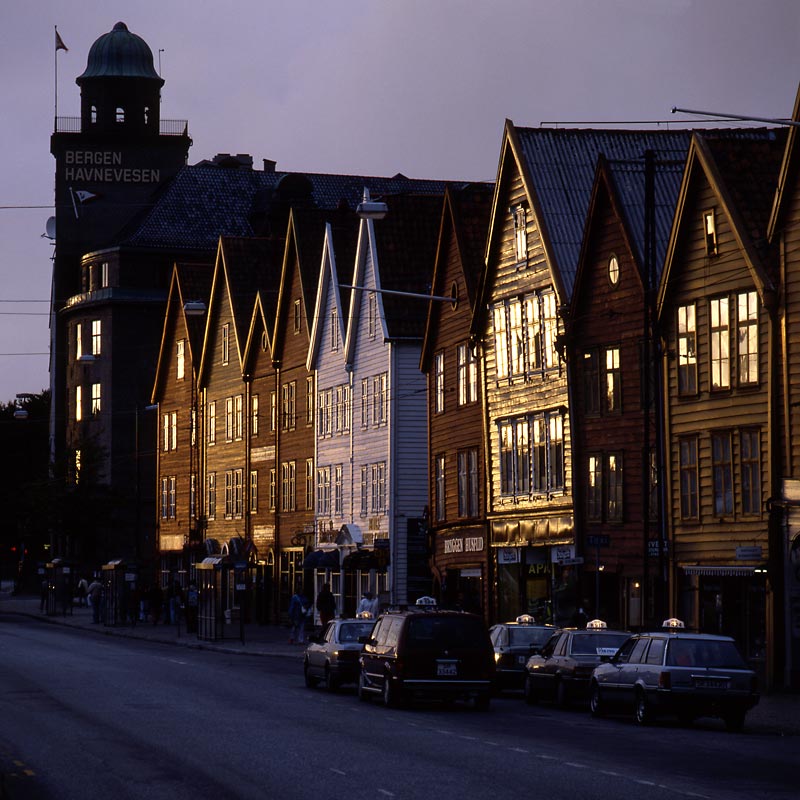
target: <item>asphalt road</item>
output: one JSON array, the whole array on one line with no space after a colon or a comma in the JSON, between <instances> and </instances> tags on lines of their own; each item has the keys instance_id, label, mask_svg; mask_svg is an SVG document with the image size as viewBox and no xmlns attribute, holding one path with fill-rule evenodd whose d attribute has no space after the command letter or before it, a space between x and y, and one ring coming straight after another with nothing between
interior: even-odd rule
<instances>
[{"instance_id":1,"label":"asphalt road","mask_svg":"<svg viewBox=\"0 0 800 800\"><path fill-rule=\"evenodd\" d=\"M498 698L486 714L463 705L386 709L377 702L360 703L352 691L333 694L305 688L298 661L216 653L113 637L96 639L63 627L31 625L20 617L0 619L0 766L4 800L185 799L395 798L402 800L437 797L488 800L536 796L556 800L607 798L798 798L798 737L727 733L713 722L689 730L665 722L641 730L627 719L593 720L585 710L564 711L544 706L529 708L517 697Z\"/></svg>"}]
</instances>

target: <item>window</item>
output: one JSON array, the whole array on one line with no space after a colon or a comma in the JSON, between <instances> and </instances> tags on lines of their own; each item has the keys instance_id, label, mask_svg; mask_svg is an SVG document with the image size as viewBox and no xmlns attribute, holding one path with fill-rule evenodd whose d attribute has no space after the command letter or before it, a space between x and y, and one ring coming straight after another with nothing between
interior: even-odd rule
<instances>
[{"instance_id":1,"label":"window","mask_svg":"<svg viewBox=\"0 0 800 800\"><path fill-rule=\"evenodd\" d=\"M210 446L216 443L216 401L211 401L208 405L208 442Z\"/></svg>"},{"instance_id":2,"label":"window","mask_svg":"<svg viewBox=\"0 0 800 800\"><path fill-rule=\"evenodd\" d=\"M72 466L73 472L72 476L74 484L79 484L80 482L82 459L81 449L76 449L74 452L74 458L72 462Z\"/></svg>"},{"instance_id":3,"label":"window","mask_svg":"<svg viewBox=\"0 0 800 800\"><path fill-rule=\"evenodd\" d=\"M596 414L600 412L600 386L599 352L594 350L583 353L583 402L584 412L588 414Z\"/></svg>"},{"instance_id":4,"label":"window","mask_svg":"<svg viewBox=\"0 0 800 800\"><path fill-rule=\"evenodd\" d=\"M301 330L301 303L299 299L295 299L293 307L293 328L294 334L299 334Z\"/></svg>"},{"instance_id":5,"label":"window","mask_svg":"<svg viewBox=\"0 0 800 800\"><path fill-rule=\"evenodd\" d=\"M169 476L168 499L168 513L170 519L176 519L176 476Z\"/></svg>"},{"instance_id":6,"label":"window","mask_svg":"<svg viewBox=\"0 0 800 800\"><path fill-rule=\"evenodd\" d=\"M339 464L334 467L333 473L332 498L332 514L339 516L343 513L343 465Z\"/></svg>"},{"instance_id":7,"label":"window","mask_svg":"<svg viewBox=\"0 0 800 800\"><path fill-rule=\"evenodd\" d=\"M340 433L343 429L343 407L344 403L343 396L343 385L338 385L335 390L335 396L333 400L333 420L332 427L333 433Z\"/></svg>"},{"instance_id":8,"label":"window","mask_svg":"<svg viewBox=\"0 0 800 800\"><path fill-rule=\"evenodd\" d=\"M619 263L616 255L612 255L609 259L608 266L608 275L609 281L612 286L617 286L619 279Z\"/></svg>"},{"instance_id":9,"label":"window","mask_svg":"<svg viewBox=\"0 0 800 800\"><path fill-rule=\"evenodd\" d=\"M711 386L712 390L726 389L730 387L730 357L729 302L728 297L721 297L710 300L710 329L711 369Z\"/></svg>"},{"instance_id":10,"label":"window","mask_svg":"<svg viewBox=\"0 0 800 800\"><path fill-rule=\"evenodd\" d=\"M117 107L115 114L115 119L117 123L124 123L125 119L125 112L123 107Z\"/></svg>"},{"instance_id":11,"label":"window","mask_svg":"<svg viewBox=\"0 0 800 800\"><path fill-rule=\"evenodd\" d=\"M657 521L660 516L659 510L660 506L659 472L657 458L657 453L655 448L650 448L648 455L649 476L648 480L649 486L649 517L650 521Z\"/></svg>"},{"instance_id":12,"label":"window","mask_svg":"<svg viewBox=\"0 0 800 800\"><path fill-rule=\"evenodd\" d=\"M224 366L229 363L229 357L230 333L229 322L222 325L221 338L221 362Z\"/></svg>"},{"instance_id":13,"label":"window","mask_svg":"<svg viewBox=\"0 0 800 800\"><path fill-rule=\"evenodd\" d=\"M373 389L372 408L372 422L374 426L386 425L388 413L388 373L382 373L373 377L372 382Z\"/></svg>"},{"instance_id":14,"label":"window","mask_svg":"<svg viewBox=\"0 0 800 800\"><path fill-rule=\"evenodd\" d=\"M737 300L737 346L738 368L738 385L750 385L757 384L759 379L758 371L758 295L754 291L739 294Z\"/></svg>"},{"instance_id":15,"label":"window","mask_svg":"<svg viewBox=\"0 0 800 800\"><path fill-rule=\"evenodd\" d=\"M234 491L233 496L233 513L236 518L241 517L243 513L243 469L240 468L233 471L233 487Z\"/></svg>"},{"instance_id":16,"label":"window","mask_svg":"<svg viewBox=\"0 0 800 800\"><path fill-rule=\"evenodd\" d=\"M100 413L102 401L101 394L101 383L92 383L91 388L91 414L96 415Z\"/></svg>"},{"instance_id":17,"label":"window","mask_svg":"<svg viewBox=\"0 0 800 800\"><path fill-rule=\"evenodd\" d=\"M703 212L703 216L706 247L707 256L717 255L717 236L714 209Z\"/></svg>"},{"instance_id":18,"label":"window","mask_svg":"<svg viewBox=\"0 0 800 800\"><path fill-rule=\"evenodd\" d=\"M259 430L259 396L256 394L251 396L251 436L255 437L258 436Z\"/></svg>"},{"instance_id":19,"label":"window","mask_svg":"<svg viewBox=\"0 0 800 800\"><path fill-rule=\"evenodd\" d=\"M163 444L162 448L164 452L169 451L170 439L170 426L169 413L164 413L162 419L162 440Z\"/></svg>"},{"instance_id":20,"label":"window","mask_svg":"<svg viewBox=\"0 0 800 800\"><path fill-rule=\"evenodd\" d=\"M169 480L167 477L161 477L161 519L168 519L168 502Z\"/></svg>"},{"instance_id":21,"label":"window","mask_svg":"<svg viewBox=\"0 0 800 800\"><path fill-rule=\"evenodd\" d=\"M377 327L377 300L375 292L370 292L368 296L368 335L370 339L375 338Z\"/></svg>"},{"instance_id":22,"label":"window","mask_svg":"<svg viewBox=\"0 0 800 800\"><path fill-rule=\"evenodd\" d=\"M740 442L742 513L746 515L753 515L760 514L761 509L760 462L760 433L758 429L746 429L741 431Z\"/></svg>"},{"instance_id":23,"label":"window","mask_svg":"<svg viewBox=\"0 0 800 800\"><path fill-rule=\"evenodd\" d=\"M493 311L494 342L495 344L495 359L496 379L500 379L508 377L509 373L509 364L506 334L506 311L505 306L501 304L495 307Z\"/></svg>"},{"instance_id":24,"label":"window","mask_svg":"<svg viewBox=\"0 0 800 800\"><path fill-rule=\"evenodd\" d=\"M526 210L524 206L519 205L513 209L513 218L515 242L515 252L517 263L526 262L528 253L527 242Z\"/></svg>"},{"instance_id":25,"label":"window","mask_svg":"<svg viewBox=\"0 0 800 800\"><path fill-rule=\"evenodd\" d=\"M176 380L184 380L185 376L185 339L177 340L176 347Z\"/></svg>"},{"instance_id":26,"label":"window","mask_svg":"<svg viewBox=\"0 0 800 800\"><path fill-rule=\"evenodd\" d=\"M233 431L235 440L241 440L243 436L243 395L239 394L233 398L234 426Z\"/></svg>"},{"instance_id":27,"label":"window","mask_svg":"<svg viewBox=\"0 0 800 800\"><path fill-rule=\"evenodd\" d=\"M607 519L611 521L621 521L623 518L623 481L622 458L620 454L607 454L606 460L607 496L606 505Z\"/></svg>"},{"instance_id":28,"label":"window","mask_svg":"<svg viewBox=\"0 0 800 800\"><path fill-rule=\"evenodd\" d=\"M530 494L530 460L531 454L529 440L529 430L527 418L503 421L500 425L501 488L502 494L511 496L526 495Z\"/></svg>"},{"instance_id":29,"label":"window","mask_svg":"<svg viewBox=\"0 0 800 800\"><path fill-rule=\"evenodd\" d=\"M314 463L313 458L306 459L306 497L305 508L308 510L313 510L314 504Z\"/></svg>"},{"instance_id":30,"label":"window","mask_svg":"<svg viewBox=\"0 0 800 800\"><path fill-rule=\"evenodd\" d=\"M192 519L195 519L197 515L197 475L193 473L190 477L189 506L189 514Z\"/></svg>"},{"instance_id":31,"label":"window","mask_svg":"<svg viewBox=\"0 0 800 800\"><path fill-rule=\"evenodd\" d=\"M76 360L81 359L83 354L82 343L82 324L78 322L75 326L75 356Z\"/></svg>"},{"instance_id":32,"label":"window","mask_svg":"<svg viewBox=\"0 0 800 800\"><path fill-rule=\"evenodd\" d=\"M551 369L557 366L557 352L555 347L557 334L557 313L556 298L554 292L546 292L541 295L541 338L542 362L544 369Z\"/></svg>"},{"instance_id":33,"label":"window","mask_svg":"<svg viewBox=\"0 0 800 800\"><path fill-rule=\"evenodd\" d=\"M282 486L281 501L281 511L286 512L290 512L295 510L296 502L296 462L290 461L281 463Z\"/></svg>"},{"instance_id":34,"label":"window","mask_svg":"<svg viewBox=\"0 0 800 800\"><path fill-rule=\"evenodd\" d=\"M109 286L109 266L108 262L101 262L101 287L105 288Z\"/></svg>"},{"instance_id":35,"label":"window","mask_svg":"<svg viewBox=\"0 0 800 800\"><path fill-rule=\"evenodd\" d=\"M729 432L713 433L711 437L712 449L712 461L714 504L714 515L719 517L733 513L733 472L731 436Z\"/></svg>"},{"instance_id":36,"label":"window","mask_svg":"<svg viewBox=\"0 0 800 800\"><path fill-rule=\"evenodd\" d=\"M458 511L459 517L474 517L478 515L478 495L479 491L478 480L478 452L476 448L458 451Z\"/></svg>"},{"instance_id":37,"label":"window","mask_svg":"<svg viewBox=\"0 0 800 800\"><path fill-rule=\"evenodd\" d=\"M677 342L678 356L678 392L682 395L697 394L696 326L696 313L695 304L680 306L678 310Z\"/></svg>"},{"instance_id":38,"label":"window","mask_svg":"<svg viewBox=\"0 0 800 800\"><path fill-rule=\"evenodd\" d=\"M170 412L170 450L177 450L177 432L178 428L177 421L177 411Z\"/></svg>"},{"instance_id":39,"label":"window","mask_svg":"<svg viewBox=\"0 0 800 800\"><path fill-rule=\"evenodd\" d=\"M225 518L232 518L233 514L233 470L228 470L225 474Z\"/></svg>"},{"instance_id":40,"label":"window","mask_svg":"<svg viewBox=\"0 0 800 800\"><path fill-rule=\"evenodd\" d=\"M231 441L233 437L234 418L233 409L233 397L227 397L225 403L225 441Z\"/></svg>"},{"instance_id":41,"label":"window","mask_svg":"<svg viewBox=\"0 0 800 800\"><path fill-rule=\"evenodd\" d=\"M458 402L460 406L477 402L478 397L477 384L477 376L478 364L475 352L467 343L461 343L457 349L457 368Z\"/></svg>"},{"instance_id":42,"label":"window","mask_svg":"<svg viewBox=\"0 0 800 800\"><path fill-rule=\"evenodd\" d=\"M383 513L385 510L385 481L386 477L385 470L385 462L379 462L371 466L372 484L372 502L371 511L374 513Z\"/></svg>"},{"instance_id":43,"label":"window","mask_svg":"<svg viewBox=\"0 0 800 800\"><path fill-rule=\"evenodd\" d=\"M250 469L250 513L255 514L258 510L258 469Z\"/></svg>"},{"instance_id":44,"label":"window","mask_svg":"<svg viewBox=\"0 0 800 800\"><path fill-rule=\"evenodd\" d=\"M82 388L80 385L75 388L75 420L79 422L82 420Z\"/></svg>"},{"instance_id":45,"label":"window","mask_svg":"<svg viewBox=\"0 0 800 800\"><path fill-rule=\"evenodd\" d=\"M564 487L563 419L562 415L558 411L535 417L531 420L532 464L532 491L537 494L544 494L556 491L562 491Z\"/></svg>"},{"instance_id":46,"label":"window","mask_svg":"<svg viewBox=\"0 0 800 800\"><path fill-rule=\"evenodd\" d=\"M366 516L368 512L368 470L367 466L361 466L360 491L360 512L361 516Z\"/></svg>"},{"instance_id":47,"label":"window","mask_svg":"<svg viewBox=\"0 0 800 800\"><path fill-rule=\"evenodd\" d=\"M380 410L380 424L385 425L388 420L388 373L384 372L379 377L379 388Z\"/></svg>"},{"instance_id":48,"label":"window","mask_svg":"<svg viewBox=\"0 0 800 800\"><path fill-rule=\"evenodd\" d=\"M276 391L270 391L270 431L272 432L276 431L277 427L277 400Z\"/></svg>"},{"instance_id":49,"label":"window","mask_svg":"<svg viewBox=\"0 0 800 800\"><path fill-rule=\"evenodd\" d=\"M603 485L602 458L598 455L589 455L587 461L587 492L586 499L587 505L586 509L587 519L591 521L602 521L602 489Z\"/></svg>"},{"instance_id":50,"label":"window","mask_svg":"<svg viewBox=\"0 0 800 800\"><path fill-rule=\"evenodd\" d=\"M277 489L276 480L276 468L271 468L269 472L269 510L274 511L276 507L276 493Z\"/></svg>"},{"instance_id":51,"label":"window","mask_svg":"<svg viewBox=\"0 0 800 800\"><path fill-rule=\"evenodd\" d=\"M338 351L340 343L340 335L338 310L334 308L331 310L330 323L330 346L332 351Z\"/></svg>"},{"instance_id":52,"label":"window","mask_svg":"<svg viewBox=\"0 0 800 800\"><path fill-rule=\"evenodd\" d=\"M91 124L96 124L97 122L97 107L93 104L90 109L90 120Z\"/></svg>"},{"instance_id":53,"label":"window","mask_svg":"<svg viewBox=\"0 0 800 800\"><path fill-rule=\"evenodd\" d=\"M444 353L440 351L434 354L434 413L442 413L445 409L445 386L444 381L445 377L444 370Z\"/></svg>"},{"instance_id":54,"label":"window","mask_svg":"<svg viewBox=\"0 0 800 800\"><path fill-rule=\"evenodd\" d=\"M102 327L101 320L93 320L91 324L91 335L92 355L97 356L101 356L102 346Z\"/></svg>"},{"instance_id":55,"label":"window","mask_svg":"<svg viewBox=\"0 0 800 800\"><path fill-rule=\"evenodd\" d=\"M282 385L282 420L281 422L283 430L294 430L296 421L296 382L293 381Z\"/></svg>"},{"instance_id":56,"label":"window","mask_svg":"<svg viewBox=\"0 0 800 800\"><path fill-rule=\"evenodd\" d=\"M306 425L313 425L314 421L314 378L310 376L306 378Z\"/></svg>"},{"instance_id":57,"label":"window","mask_svg":"<svg viewBox=\"0 0 800 800\"><path fill-rule=\"evenodd\" d=\"M435 457L435 518L438 523L446 519L446 500L445 455L440 454Z\"/></svg>"},{"instance_id":58,"label":"window","mask_svg":"<svg viewBox=\"0 0 800 800\"><path fill-rule=\"evenodd\" d=\"M361 428L367 428L369 420L369 380L365 378L366 379L362 379L361 388Z\"/></svg>"},{"instance_id":59,"label":"window","mask_svg":"<svg viewBox=\"0 0 800 800\"><path fill-rule=\"evenodd\" d=\"M209 519L214 519L216 515L216 472L209 472L207 478L207 489L208 493L207 502L207 515Z\"/></svg>"},{"instance_id":60,"label":"window","mask_svg":"<svg viewBox=\"0 0 800 800\"><path fill-rule=\"evenodd\" d=\"M618 347L613 347L605 350L605 386L604 399L605 411L608 413L615 413L621 411L621 383L620 352Z\"/></svg>"},{"instance_id":61,"label":"window","mask_svg":"<svg viewBox=\"0 0 800 800\"><path fill-rule=\"evenodd\" d=\"M331 470L329 466L317 468L317 514L326 516L330 514L331 508L330 504L331 496Z\"/></svg>"},{"instance_id":62,"label":"window","mask_svg":"<svg viewBox=\"0 0 800 800\"><path fill-rule=\"evenodd\" d=\"M698 474L697 451L697 439L693 437L680 440L680 485L681 519L698 519Z\"/></svg>"}]
</instances>

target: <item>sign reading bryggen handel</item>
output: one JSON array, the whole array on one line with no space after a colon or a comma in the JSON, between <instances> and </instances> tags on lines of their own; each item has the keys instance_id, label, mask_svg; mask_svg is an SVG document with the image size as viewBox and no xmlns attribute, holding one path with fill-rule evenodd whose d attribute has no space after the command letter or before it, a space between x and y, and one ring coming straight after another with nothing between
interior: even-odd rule
<instances>
[{"instance_id":1,"label":"sign reading bryggen handel","mask_svg":"<svg viewBox=\"0 0 800 800\"><path fill-rule=\"evenodd\" d=\"M66 181L84 182L123 183L158 183L160 179L160 169L126 166L122 151L66 150L64 154L64 177Z\"/></svg>"},{"instance_id":2,"label":"sign reading bryggen handel","mask_svg":"<svg viewBox=\"0 0 800 800\"><path fill-rule=\"evenodd\" d=\"M445 554L460 553L481 552L485 549L484 536L476 536L472 537L466 536L450 537L444 540L443 545Z\"/></svg>"}]
</instances>

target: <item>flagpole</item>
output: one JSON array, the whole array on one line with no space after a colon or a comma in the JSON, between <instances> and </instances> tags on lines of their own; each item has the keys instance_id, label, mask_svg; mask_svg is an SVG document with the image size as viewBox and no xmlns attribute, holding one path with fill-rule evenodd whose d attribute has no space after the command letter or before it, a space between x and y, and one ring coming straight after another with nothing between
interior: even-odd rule
<instances>
[{"instance_id":1,"label":"flagpole","mask_svg":"<svg viewBox=\"0 0 800 800\"><path fill-rule=\"evenodd\" d=\"M58 90L57 70L58 56L58 49L57 45L58 37L57 26L54 26L55 34L54 40L57 44L54 48L54 133L57 133L57 112Z\"/></svg>"}]
</instances>

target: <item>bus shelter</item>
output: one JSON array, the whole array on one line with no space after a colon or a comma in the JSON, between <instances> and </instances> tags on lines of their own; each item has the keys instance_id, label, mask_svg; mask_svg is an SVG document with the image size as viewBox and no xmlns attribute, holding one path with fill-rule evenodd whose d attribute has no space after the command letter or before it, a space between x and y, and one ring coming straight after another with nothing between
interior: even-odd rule
<instances>
[{"instance_id":1,"label":"bus shelter","mask_svg":"<svg viewBox=\"0 0 800 800\"><path fill-rule=\"evenodd\" d=\"M52 616L59 614L73 613L73 598L75 590L73 583L74 579L72 565L63 559L57 558L45 565L45 579L47 583L45 611L47 615Z\"/></svg>"},{"instance_id":2,"label":"bus shelter","mask_svg":"<svg viewBox=\"0 0 800 800\"><path fill-rule=\"evenodd\" d=\"M119 559L110 561L102 567L102 580L104 591L103 621L106 626L114 626L126 623L130 615L134 623L138 612L137 603L132 599L136 596L138 572L137 566ZM132 607L133 615L129 613Z\"/></svg>"},{"instance_id":3,"label":"bus shelter","mask_svg":"<svg viewBox=\"0 0 800 800\"><path fill-rule=\"evenodd\" d=\"M248 561L227 555L207 556L202 562L196 564L196 569L198 592L198 639L212 641L228 638L240 638L244 644L244 624L248 611L247 606L248 592L251 581Z\"/></svg>"}]
</instances>

